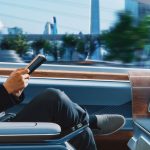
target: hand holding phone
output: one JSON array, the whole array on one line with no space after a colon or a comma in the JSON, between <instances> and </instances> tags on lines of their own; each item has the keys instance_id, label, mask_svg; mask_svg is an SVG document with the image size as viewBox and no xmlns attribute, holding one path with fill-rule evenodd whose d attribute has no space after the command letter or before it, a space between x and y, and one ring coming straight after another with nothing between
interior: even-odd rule
<instances>
[{"instance_id":1,"label":"hand holding phone","mask_svg":"<svg viewBox=\"0 0 150 150\"><path fill-rule=\"evenodd\" d=\"M29 69L29 74L30 74L35 70L42 64L46 61L46 59L44 55L38 54L26 67L26 69Z\"/></svg>"}]
</instances>

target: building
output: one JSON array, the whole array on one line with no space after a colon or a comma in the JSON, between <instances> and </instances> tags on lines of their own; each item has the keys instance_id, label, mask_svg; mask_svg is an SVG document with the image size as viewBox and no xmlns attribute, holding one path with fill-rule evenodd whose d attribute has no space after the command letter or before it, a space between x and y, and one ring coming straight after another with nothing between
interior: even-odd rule
<instances>
[{"instance_id":1,"label":"building","mask_svg":"<svg viewBox=\"0 0 150 150\"><path fill-rule=\"evenodd\" d=\"M92 35L96 34L100 34L100 16L99 5L100 7L99 2L99 0L91 0L91 21L90 28L90 32ZM95 41L96 46L96 48L90 59L95 60L99 60L101 59L101 55L100 46L101 45L97 44L96 45L97 41Z\"/></svg>"},{"instance_id":2,"label":"building","mask_svg":"<svg viewBox=\"0 0 150 150\"><path fill-rule=\"evenodd\" d=\"M90 32L92 34L99 34L100 32L100 17L99 4L99 0L91 0L91 17Z\"/></svg>"},{"instance_id":3,"label":"building","mask_svg":"<svg viewBox=\"0 0 150 150\"><path fill-rule=\"evenodd\" d=\"M125 0L125 9L126 11L131 13L134 18L137 19L139 18L138 3L138 1L136 0Z\"/></svg>"},{"instance_id":4,"label":"building","mask_svg":"<svg viewBox=\"0 0 150 150\"><path fill-rule=\"evenodd\" d=\"M23 29L18 27L11 27L13 28L8 28L8 34L15 35L19 34L23 34Z\"/></svg>"},{"instance_id":5,"label":"building","mask_svg":"<svg viewBox=\"0 0 150 150\"><path fill-rule=\"evenodd\" d=\"M150 0L138 0L139 8L139 17L142 18L147 15L150 15Z\"/></svg>"},{"instance_id":6,"label":"building","mask_svg":"<svg viewBox=\"0 0 150 150\"><path fill-rule=\"evenodd\" d=\"M46 22L44 32L45 35L49 35L51 32L51 26L50 28L51 24L50 22Z\"/></svg>"},{"instance_id":7,"label":"building","mask_svg":"<svg viewBox=\"0 0 150 150\"><path fill-rule=\"evenodd\" d=\"M138 20L143 18L144 16L149 15L150 15L150 0L125 0L125 10L131 12L131 14L132 14L134 18Z\"/></svg>"},{"instance_id":8,"label":"building","mask_svg":"<svg viewBox=\"0 0 150 150\"><path fill-rule=\"evenodd\" d=\"M57 24L56 17L53 17L53 23L49 22L46 22L45 29L44 30L44 34L48 35L53 34L51 35L56 34L58 33L57 28Z\"/></svg>"},{"instance_id":9,"label":"building","mask_svg":"<svg viewBox=\"0 0 150 150\"><path fill-rule=\"evenodd\" d=\"M57 34L58 32L57 28L57 24L56 17L53 17L53 34Z\"/></svg>"}]
</instances>

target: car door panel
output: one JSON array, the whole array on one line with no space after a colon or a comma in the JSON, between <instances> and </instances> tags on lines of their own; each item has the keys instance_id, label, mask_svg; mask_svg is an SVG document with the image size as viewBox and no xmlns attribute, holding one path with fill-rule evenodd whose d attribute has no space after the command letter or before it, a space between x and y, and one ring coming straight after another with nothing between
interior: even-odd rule
<instances>
[{"instance_id":1,"label":"car door panel","mask_svg":"<svg viewBox=\"0 0 150 150\"><path fill-rule=\"evenodd\" d=\"M29 85L25 90L25 99L22 103L22 105L27 105L32 99L34 97L39 93L43 91L47 88L55 88L59 89L63 91L69 96L72 101L87 108L87 110L91 113L119 113L124 115L128 117L131 117L131 107L130 109L131 103L131 94L130 83L126 81L115 81L101 80L93 81L89 80L61 79L40 78L39 78L31 78L29 84ZM5 77L1 78L0 83L5 82L3 81L7 79ZM125 110L128 109L128 111Z\"/></svg>"},{"instance_id":2,"label":"car door panel","mask_svg":"<svg viewBox=\"0 0 150 150\"><path fill-rule=\"evenodd\" d=\"M100 146L101 147L107 147L107 142L111 142L112 145L117 145L118 148L127 147L126 144L128 140L132 135L132 110L131 103L132 105L131 98L131 87L130 83L128 79L128 75L125 73L95 72L94 74L89 72L78 72L78 73L70 71L48 71L38 70L33 74L30 80L29 85L25 90L26 99L20 104L8 110L7 112L18 112L30 102L34 96L35 96L40 92L47 88L56 88L60 89L66 93L70 97L72 101L79 104L86 108L89 114L95 114L116 113L124 115L126 118L126 123L124 127L121 131L116 134L111 135L106 137L104 136L100 136L96 135L95 138L97 144L98 150ZM0 72L1 73L0 83L4 82L9 74L13 69L1 69ZM121 137L125 137L122 142ZM120 144L117 142L120 141Z\"/></svg>"},{"instance_id":3,"label":"car door panel","mask_svg":"<svg viewBox=\"0 0 150 150\"><path fill-rule=\"evenodd\" d=\"M133 129L134 133L132 137L129 141L128 143L128 147L132 150L149 150L150 148L150 114L149 109L150 91L149 93L150 87L150 71L148 70L141 72L137 70L138 71L130 71L129 74L131 84L132 92L132 103L133 121Z\"/></svg>"}]
</instances>

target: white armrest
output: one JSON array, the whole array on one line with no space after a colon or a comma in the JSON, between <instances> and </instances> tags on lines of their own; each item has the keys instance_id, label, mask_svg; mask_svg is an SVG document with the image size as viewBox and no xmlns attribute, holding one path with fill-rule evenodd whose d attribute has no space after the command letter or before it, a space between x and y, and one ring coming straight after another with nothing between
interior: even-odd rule
<instances>
[{"instance_id":1,"label":"white armrest","mask_svg":"<svg viewBox=\"0 0 150 150\"><path fill-rule=\"evenodd\" d=\"M5 143L18 142L16 143L23 142L28 142L39 141L43 141L57 138L59 135L61 131L61 129L59 125L54 123L46 123L28 122L0 122L0 143Z\"/></svg>"},{"instance_id":2,"label":"white armrest","mask_svg":"<svg viewBox=\"0 0 150 150\"><path fill-rule=\"evenodd\" d=\"M59 125L54 123L47 123L31 122L0 122L0 137L1 135L20 134L33 134L37 135L41 134L54 135L59 134L61 131L61 129Z\"/></svg>"}]
</instances>

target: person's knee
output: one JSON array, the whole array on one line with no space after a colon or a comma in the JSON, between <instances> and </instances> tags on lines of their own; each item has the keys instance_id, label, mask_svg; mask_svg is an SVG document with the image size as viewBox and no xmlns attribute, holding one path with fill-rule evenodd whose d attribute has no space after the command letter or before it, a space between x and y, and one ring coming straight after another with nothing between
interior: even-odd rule
<instances>
[{"instance_id":1,"label":"person's knee","mask_svg":"<svg viewBox=\"0 0 150 150\"><path fill-rule=\"evenodd\" d=\"M46 88L44 91L45 94L48 95L59 96L60 95L62 91L60 89L52 88Z\"/></svg>"},{"instance_id":2,"label":"person's knee","mask_svg":"<svg viewBox=\"0 0 150 150\"><path fill-rule=\"evenodd\" d=\"M44 100L50 102L51 103L55 102L53 103L57 103L63 100L61 98L62 91L58 89L52 88L48 88L44 90L42 94Z\"/></svg>"}]
</instances>

